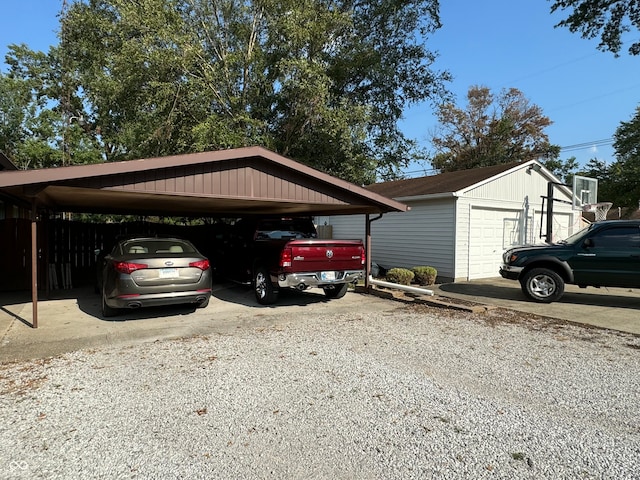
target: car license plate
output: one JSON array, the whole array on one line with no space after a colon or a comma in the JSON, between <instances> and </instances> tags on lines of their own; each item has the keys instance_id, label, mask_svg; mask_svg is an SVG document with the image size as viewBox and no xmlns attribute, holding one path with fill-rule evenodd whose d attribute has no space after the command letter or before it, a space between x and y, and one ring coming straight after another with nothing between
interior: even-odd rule
<instances>
[{"instance_id":1,"label":"car license plate","mask_svg":"<svg viewBox=\"0 0 640 480\"><path fill-rule=\"evenodd\" d=\"M327 271L325 272L321 272L321 280L324 281L334 281L336 278L335 271Z\"/></svg>"},{"instance_id":2,"label":"car license plate","mask_svg":"<svg viewBox=\"0 0 640 480\"><path fill-rule=\"evenodd\" d=\"M177 268L164 268L160 270L159 274L159 278L172 278L179 277L179 273Z\"/></svg>"}]
</instances>

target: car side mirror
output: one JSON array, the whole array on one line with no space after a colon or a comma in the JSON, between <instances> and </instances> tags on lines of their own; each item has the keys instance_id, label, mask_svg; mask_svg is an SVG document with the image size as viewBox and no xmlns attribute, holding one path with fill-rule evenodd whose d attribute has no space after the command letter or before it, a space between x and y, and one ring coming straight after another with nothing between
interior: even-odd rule
<instances>
[{"instance_id":1,"label":"car side mirror","mask_svg":"<svg viewBox=\"0 0 640 480\"><path fill-rule=\"evenodd\" d=\"M583 247L588 248L594 247L594 242L592 238L587 238L583 243Z\"/></svg>"}]
</instances>

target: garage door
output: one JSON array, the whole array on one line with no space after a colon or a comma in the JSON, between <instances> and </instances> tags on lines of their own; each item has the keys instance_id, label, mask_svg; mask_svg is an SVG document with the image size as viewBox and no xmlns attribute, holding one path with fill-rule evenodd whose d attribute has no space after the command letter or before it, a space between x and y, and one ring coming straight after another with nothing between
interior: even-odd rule
<instances>
[{"instance_id":1,"label":"garage door","mask_svg":"<svg viewBox=\"0 0 640 480\"><path fill-rule=\"evenodd\" d=\"M510 247L521 243L521 225L522 211L482 208L471 208L471 219L469 245L469 279L477 279L495 277L499 276L498 271L503 251Z\"/></svg>"}]
</instances>

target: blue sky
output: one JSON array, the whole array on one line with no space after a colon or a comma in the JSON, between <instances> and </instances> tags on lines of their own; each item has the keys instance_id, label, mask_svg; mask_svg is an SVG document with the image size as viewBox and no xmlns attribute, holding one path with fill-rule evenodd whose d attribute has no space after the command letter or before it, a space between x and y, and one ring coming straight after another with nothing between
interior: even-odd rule
<instances>
[{"instance_id":1,"label":"blue sky","mask_svg":"<svg viewBox=\"0 0 640 480\"><path fill-rule=\"evenodd\" d=\"M440 0L442 27L428 41L428 48L440 52L435 68L449 70L455 78L448 88L456 95L459 106L463 106L468 88L473 85L485 85L498 94L502 88L517 87L554 122L546 131L552 143L567 148L561 152L561 158L576 157L581 164L594 157L611 162L614 158L610 140L621 121L629 121L640 103L640 57L631 57L623 52L619 58L596 49L597 40L585 40L565 29L553 28L562 15L550 15L550 2L546 0ZM3 27L0 31L0 56L3 65L7 46L12 43L26 43L31 49L47 51L50 45L57 43L58 16L63 0L21 0L3 3ZM429 149L429 137L437 126L430 103L410 107L401 124L403 131ZM411 175L430 165L410 167Z\"/></svg>"}]
</instances>

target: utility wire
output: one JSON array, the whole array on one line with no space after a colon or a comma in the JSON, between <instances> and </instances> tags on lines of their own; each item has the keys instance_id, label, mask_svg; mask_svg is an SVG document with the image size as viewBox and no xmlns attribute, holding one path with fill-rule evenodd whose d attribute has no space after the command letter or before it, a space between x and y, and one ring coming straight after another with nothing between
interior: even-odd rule
<instances>
[{"instance_id":1,"label":"utility wire","mask_svg":"<svg viewBox=\"0 0 640 480\"><path fill-rule=\"evenodd\" d=\"M613 144L614 140L613 138L605 139L582 143L570 145L563 147L561 147L560 151L567 152L581 150L589 148L596 147L605 146Z\"/></svg>"}]
</instances>

